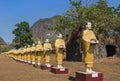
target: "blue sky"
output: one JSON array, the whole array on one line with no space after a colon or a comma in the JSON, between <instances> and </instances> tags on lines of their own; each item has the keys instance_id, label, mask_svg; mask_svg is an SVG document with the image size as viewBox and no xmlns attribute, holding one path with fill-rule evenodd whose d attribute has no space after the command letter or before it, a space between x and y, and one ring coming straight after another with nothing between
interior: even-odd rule
<instances>
[{"instance_id":1,"label":"blue sky","mask_svg":"<svg viewBox=\"0 0 120 81\"><path fill-rule=\"evenodd\" d=\"M69 9L70 6L69 1L70 0L0 0L0 35L7 43L11 43L13 38L14 38L14 34L13 36L12 32L15 28L15 24L19 23L23 21L27 21L30 25L31 26L38 20L41 18L47 18L57 15L61 15L66 12L65 11ZM109 5L112 6L118 6L116 5L120 4L120 0L108 0ZM96 0L92 0L90 1L94 1Z\"/></svg>"}]
</instances>

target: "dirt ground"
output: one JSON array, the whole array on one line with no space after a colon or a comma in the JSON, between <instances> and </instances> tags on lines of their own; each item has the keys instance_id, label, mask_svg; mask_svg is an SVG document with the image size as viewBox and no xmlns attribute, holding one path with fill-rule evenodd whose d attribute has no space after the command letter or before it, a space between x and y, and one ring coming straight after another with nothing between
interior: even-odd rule
<instances>
[{"instance_id":1,"label":"dirt ground","mask_svg":"<svg viewBox=\"0 0 120 81\"><path fill-rule=\"evenodd\" d=\"M63 65L69 68L69 73L67 74L63 74L59 75L54 74L47 70L47 71L39 69L27 64L17 62L11 58L10 58L7 56L3 54L0 54L0 81L75 81L75 72L79 70L82 71L86 70L85 69L84 64L83 62L67 62L65 61ZM96 71L103 72L104 80L105 81L120 81L120 59L115 57L113 58L107 58L103 60L100 62L95 62L94 65L94 70ZM55 66L55 63L54 54L51 59L51 63Z\"/></svg>"}]
</instances>

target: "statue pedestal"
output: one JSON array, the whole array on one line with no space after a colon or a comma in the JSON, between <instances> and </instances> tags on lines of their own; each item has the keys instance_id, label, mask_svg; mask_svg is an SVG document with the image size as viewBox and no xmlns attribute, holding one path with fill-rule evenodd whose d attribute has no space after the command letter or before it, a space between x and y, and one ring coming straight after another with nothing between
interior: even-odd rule
<instances>
[{"instance_id":1,"label":"statue pedestal","mask_svg":"<svg viewBox=\"0 0 120 81\"><path fill-rule=\"evenodd\" d=\"M103 73L100 72L90 73L78 71L76 73L76 79L75 77L76 81L103 81Z\"/></svg>"},{"instance_id":2,"label":"statue pedestal","mask_svg":"<svg viewBox=\"0 0 120 81\"><path fill-rule=\"evenodd\" d=\"M18 58L17 60L16 58L16 62L19 62Z\"/></svg>"},{"instance_id":3,"label":"statue pedestal","mask_svg":"<svg viewBox=\"0 0 120 81\"><path fill-rule=\"evenodd\" d=\"M65 67L63 68L52 67L51 70L52 73L59 74L68 74L68 68Z\"/></svg>"},{"instance_id":4,"label":"statue pedestal","mask_svg":"<svg viewBox=\"0 0 120 81\"><path fill-rule=\"evenodd\" d=\"M18 62L23 63L23 61L21 60Z\"/></svg>"},{"instance_id":5,"label":"statue pedestal","mask_svg":"<svg viewBox=\"0 0 120 81\"><path fill-rule=\"evenodd\" d=\"M23 61L19 60L20 63L23 63L21 62Z\"/></svg>"},{"instance_id":6,"label":"statue pedestal","mask_svg":"<svg viewBox=\"0 0 120 81\"><path fill-rule=\"evenodd\" d=\"M43 70L47 70L52 69L50 68L54 66L49 66L49 67L46 65L41 65L41 69Z\"/></svg>"},{"instance_id":7,"label":"statue pedestal","mask_svg":"<svg viewBox=\"0 0 120 81\"><path fill-rule=\"evenodd\" d=\"M24 61L22 60L20 60L17 62L24 63Z\"/></svg>"},{"instance_id":8,"label":"statue pedestal","mask_svg":"<svg viewBox=\"0 0 120 81\"><path fill-rule=\"evenodd\" d=\"M32 65L31 61L30 63L27 64Z\"/></svg>"},{"instance_id":9,"label":"statue pedestal","mask_svg":"<svg viewBox=\"0 0 120 81\"><path fill-rule=\"evenodd\" d=\"M27 63L30 65L32 65L32 63Z\"/></svg>"}]
</instances>

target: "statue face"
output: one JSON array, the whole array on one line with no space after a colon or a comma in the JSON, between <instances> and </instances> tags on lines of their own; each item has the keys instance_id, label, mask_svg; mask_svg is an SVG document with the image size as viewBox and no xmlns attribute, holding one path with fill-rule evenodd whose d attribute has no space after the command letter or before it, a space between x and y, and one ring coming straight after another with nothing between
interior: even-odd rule
<instances>
[{"instance_id":1,"label":"statue face","mask_svg":"<svg viewBox=\"0 0 120 81\"><path fill-rule=\"evenodd\" d=\"M41 43L41 41L38 41L39 46Z\"/></svg>"},{"instance_id":2,"label":"statue face","mask_svg":"<svg viewBox=\"0 0 120 81\"><path fill-rule=\"evenodd\" d=\"M87 24L87 28L90 29L92 29L91 22L88 22Z\"/></svg>"},{"instance_id":3,"label":"statue face","mask_svg":"<svg viewBox=\"0 0 120 81\"><path fill-rule=\"evenodd\" d=\"M35 46L35 43L33 43L33 46Z\"/></svg>"},{"instance_id":4,"label":"statue face","mask_svg":"<svg viewBox=\"0 0 120 81\"><path fill-rule=\"evenodd\" d=\"M59 33L58 38L62 38L62 34L60 34Z\"/></svg>"},{"instance_id":5,"label":"statue face","mask_svg":"<svg viewBox=\"0 0 120 81\"><path fill-rule=\"evenodd\" d=\"M47 40L44 42L49 43L49 39L45 39Z\"/></svg>"},{"instance_id":6,"label":"statue face","mask_svg":"<svg viewBox=\"0 0 120 81\"><path fill-rule=\"evenodd\" d=\"M26 47L27 46L23 47L26 48Z\"/></svg>"},{"instance_id":7,"label":"statue face","mask_svg":"<svg viewBox=\"0 0 120 81\"><path fill-rule=\"evenodd\" d=\"M28 45L28 48L30 48L30 45Z\"/></svg>"}]
</instances>

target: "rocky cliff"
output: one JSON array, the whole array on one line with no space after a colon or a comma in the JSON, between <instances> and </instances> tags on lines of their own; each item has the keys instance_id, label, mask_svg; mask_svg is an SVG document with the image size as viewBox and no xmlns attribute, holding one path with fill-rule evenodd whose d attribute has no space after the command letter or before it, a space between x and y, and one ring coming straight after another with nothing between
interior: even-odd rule
<instances>
[{"instance_id":1,"label":"rocky cliff","mask_svg":"<svg viewBox=\"0 0 120 81\"><path fill-rule=\"evenodd\" d=\"M54 37L56 37L55 31L51 30L49 30L49 28L55 26L55 25L57 21L57 17L55 16L50 18L41 19L34 23L32 27L31 28L32 33L34 38L35 39L40 40L38 39L43 40L47 38L47 37L50 38L54 39Z\"/></svg>"},{"instance_id":2,"label":"rocky cliff","mask_svg":"<svg viewBox=\"0 0 120 81\"><path fill-rule=\"evenodd\" d=\"M3 40L4 39L0 37L0 45L5 45L7 43Z\"/></svg>"}]
</instances>

